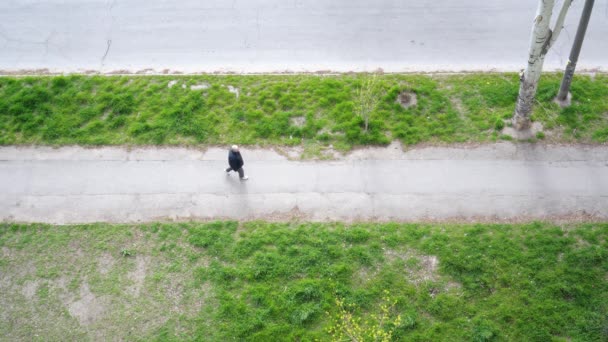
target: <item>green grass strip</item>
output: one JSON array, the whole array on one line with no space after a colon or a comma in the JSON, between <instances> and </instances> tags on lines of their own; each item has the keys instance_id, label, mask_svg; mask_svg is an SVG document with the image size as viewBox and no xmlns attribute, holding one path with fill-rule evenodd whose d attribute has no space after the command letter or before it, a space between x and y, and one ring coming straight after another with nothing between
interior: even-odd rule
<instances>
[{"instance_id":1,"label":"green grass strip","mask_svg":"<svg viewBox=\"0 0 608 342\"><path fill-rule=\"evenodd\" d=\"M507 138L500 133L512 115L519 85L518 74L425 75L367 75L363 74L328 76L311 75L255 76L230 75L172 76L107 76L0 77L0 145L38 144L43 145L154 145L251 144L288 146L310 144L344 150L359 145L381 145L397 139L408 145L426 143L491 142ZM533 119L543 124L546 132L537 138L555 142L603 143L608 141L608 75L576 76L572 85L573 105L563 109L552 101L559 87L560 75L548 74L541 77ZM417 105L405 108L397 101L400 93L415 94ZM362 112L369 112L367 132ZM362 97L361 88L368 89Z\"/></svg>"},{"instance_id":2,"label":"green grass strip","mask_svg":"<svg viewBox=\"0 0 608 342\"><path fill-rule=\"evenodd\" d=\"M605 341L608 337L608 224L561 225L546 223L512 225L368 224L266 223L225 221L206 223L65 226L0 224L0 330L5 340L105 340L306 341L339 339L348 335L348 327L359 326L350 333L365 337L390 333L391 340L416 341Z\"/></svg>"}]
</instances>

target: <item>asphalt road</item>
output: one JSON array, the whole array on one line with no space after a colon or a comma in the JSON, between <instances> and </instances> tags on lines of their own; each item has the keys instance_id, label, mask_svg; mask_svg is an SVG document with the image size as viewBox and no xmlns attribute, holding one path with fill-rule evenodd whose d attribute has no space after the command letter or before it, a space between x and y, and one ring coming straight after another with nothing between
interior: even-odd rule
<instances>
[{"instance_id":1,"label":"asphalt road","mask_svg":"<svg viewBox=\"0 0 608 342\"><path fill-rule=\"evenodd\" d=\"M425 148L403 152L394 146L384 149L356 152L340 160L321 162L290 161L275 152L262 150L243 150L249 181L240 182L236 174L225 175L227 151L218 148L205 151L181 149L127 149L115 148L87 149L70 147L57 149L6 147L0 148L0 221L59 223L122 222L227 218L234 219L287 219L298 218L315 221L390 220L408 221L431 220L451 220L514 221L540 219L608 218L608 147L546 147L535 145L502 143L474 148Z\"/></svg>"},{"instance_id":2,"label":"asphalt road","mask_svg":"<svg viewBox=\"0 0 608 342\"><path fill-rule=\"evenodd\" d=\"M385 0L189 0L172 1L156 0L2 0L0 4L0 70L6 72L47 68L55 72L102 71L136 72L148 69L151 74L165 71L198 72L233 72L372 71L380 68L392 72L421 71L510 70L518 71L526 65L532 21L536 12L537 0L438 0L413 0L407 1ZM579 63L579 69L608 69L608 2L597 1ZM545 70L562 69L566 64L571 43L584 1L575 1L567 20L565 31L547 57Z\"/></svg>"}]
</instances>

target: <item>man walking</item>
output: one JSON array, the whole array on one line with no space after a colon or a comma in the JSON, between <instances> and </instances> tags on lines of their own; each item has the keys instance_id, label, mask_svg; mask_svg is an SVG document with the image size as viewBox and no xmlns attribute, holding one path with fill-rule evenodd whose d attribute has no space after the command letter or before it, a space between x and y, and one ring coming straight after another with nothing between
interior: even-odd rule
<instances>
[{"instance_id":1,"label":"man walking","mask_svg":"<svg viewBox=\"0 0 608 342\"><path fill-rule=\"evenodd\" d=\"M233 145L229 151L228 160L230 167L225 170L228 174L231 171L237 171L241 180L246 180L249 178L244 174L244 170L243 168L244 162L237 145Z\"/></svg>"}]
</instances>

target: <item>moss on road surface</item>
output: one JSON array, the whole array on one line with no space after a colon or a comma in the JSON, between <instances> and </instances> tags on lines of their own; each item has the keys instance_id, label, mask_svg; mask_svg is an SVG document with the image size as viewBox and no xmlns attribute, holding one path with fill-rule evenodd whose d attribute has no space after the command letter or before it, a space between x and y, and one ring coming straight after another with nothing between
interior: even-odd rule
<instances>
[{"instance_id":1,"label":"moss on road surface","mask_svg":"<svg viewBox=\"0 0 608 342\"><path fill-rule=\"evenodd\" d=\"M314 145L318 150L327 146L346 151L356 145L385 144L393 140L399 140L408 145L420 143L490 142L505 138L500 132L512 115L519 85L518 74L418 75L385 75L345 74L332 76L307 75L249 76L228 75L174 76L58 76L0 77L0 144L87 145L189 145L209 144ZM560 74L543 75L539 86L533 119L542 123L546 130L536 138L559 142L602 143L608 141L608 75L577 76L572 84L573 106L563 109L552 101L559 87ZM361 116L362 104L369 113L369 128L365 131L365 118ZM412 101L414 96L417 104L407 107L398 102ZM370 89L361 96L361 87ZM364 79L374 77L373 83Z\"/></svg>"},{"instance_id":2,"label":"moss on road surface","mask_svg":"<svg viewBox=\"0 0 608 342\"><path fill-rule=\"evenodd\" d=\"M559 225L546 223L515 225L343 224L235 222L64 226L0 224L0 322L1 340L241 340L262 341L331 339L330 328L338 328L361 317L362 330L391 332L394 340L426 341L605 341L608 337L608 224ZM384 312L387 324L380 326L377 321Z\"/></svg>"}]
</instances>

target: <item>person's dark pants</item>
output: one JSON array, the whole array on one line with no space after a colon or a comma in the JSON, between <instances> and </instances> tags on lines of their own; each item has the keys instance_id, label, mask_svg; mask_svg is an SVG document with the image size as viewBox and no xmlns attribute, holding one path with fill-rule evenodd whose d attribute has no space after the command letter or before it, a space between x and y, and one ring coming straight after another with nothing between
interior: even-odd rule
<instances>
[{"instance_id":1,"label":"person's dark pants","mask_svg":"<svg viewBox=\"0 0 608 342\"><path fill-rule=\"evenodd\" d=\"M230 167L226 169L226 173L227 172L233 171L238 172L240 178L243 178L244 176L244 171L242 167L237 170L234 170Z\"/></svg>"}]
</instances>

